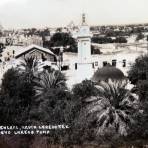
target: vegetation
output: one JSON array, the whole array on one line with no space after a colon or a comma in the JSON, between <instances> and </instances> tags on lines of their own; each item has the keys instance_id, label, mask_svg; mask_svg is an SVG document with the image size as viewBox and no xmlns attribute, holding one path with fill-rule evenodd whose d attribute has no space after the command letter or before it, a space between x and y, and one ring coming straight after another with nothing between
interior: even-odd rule
<instances>
[{"instance_id":1,"label":"vegetation","mask_svg":"<svg viewBox=\"0 0 148 148\"><path fill-rule=\"evenodd\" d=\"M102 54L102 51L101 53L100 48L94 47L96 46L91 45L91 52L92 56L94 54Z\"/></svg>"},{"instance_id":2,"label":"vegetation","mask_svg":"<svg viewBox=\"0 0 148 148\"><path fill-rule=\"evenodd\" d=\"M141 33L138 33L136 40L137 41L142 40L140 39L144 39L144 35L140 32Z\"/></svg>"},{"instance_id":3,"label":"vegetation","mask_svg":"<svg viewBox=\"0 0 148 148\"><path fill-rule=\"evenodd\" d=\"M81 83L76 85L75 85L73 89L74 99L77 98L77 100L73 102L74 106L72 114L73 120L71 126L73 128L71 137L73 142L84 143L82 142L88 143L92 142L96 143L111 142L112 140L117 144L114 140L120 140L121 137L127 137L131 132L130 128L135 125L137 121L135 117L136 116L140 115L139 109L140 109L139 97L135 94L126 89L127 82L123 81L110 81L106 82L102 81L96 85L90 81L86 80Z\"/></svg>"},{"instance_id":4,"label":"vegetation","mask_svg":"<svg viewBox=\"0 0 148 148\"><path fill-rule=\"evenodd\" d=\"M26 79L29 83L32 83L35 78L37 78L37 74L39 73L38 70L38 66L39 66L38 62L34 56L32 56L24 58L24 61L22 62L21 63L18 67L18 69Z\"/></svg>"},{"instance_id":5,"label":"vegetation","mask_svg":"<svg viewBox=\"0 0 148 148\"><path fill-rule=\"evenodd\" d=\"M144 55L139 57L138 57L135 62L132 66L129 72L129 78L131 82L135 86L132 91L138 94L140 98L141 104L141 108L143 109L143 113L142 116L137 116L138 123L137 121L136 127L133 127L133 135L136 135L138 140L139 138L146 139L148 136L148 127L147 123L148 119L148 106L147 108L148 100L148 79L147 75L148 69L147 65L148 63L148 55ZM138 129L135 132L134 128ZM136 134L139 133L141 134Z\"/></svg>"},{"instance_id":6,"label":"vegetation","mask_svg":"<svg viewBox=\"0 0 148 148\"><path fill-rule=\"evenodd\" d=\"M127 83L124 81L112 82L111 80L107 82L101 82L96 86L98 91L98 92L97 96L92 96L87 98L86 101L88 104L86 110L88 113L86 114L92 118L92 122L95 122L97 126L95 130L97 135L104 135L111 130L115 131L113 133L119 134L121 136L125 136L127 135L131 125L134 124L134 119L133 121L134 114L138 114L139 110L139 99L137 95L132 93L128 90L126 88Z\"/></svg>"},{"instance_id":7,"label":"vegetation","mask_svg":"<svg viewBox=\"0 0 148 148\"><path fill-rule=\"evenodd\" d=\"M106 36L102 37L93 37L92 40L93 43L105 44L110 43L127 43L127 39L125 37L119 36L118 38L118 36L114 39L110 38L112 37L107 37Z\"/></svg>"},{"instance_id":8,"label":"vegetation","mask_svg":"<svg viewBox=\"0 0 148 148\"><path fill-rule=\"evenodd\" d=\"M137 82L141 80L145 80L147 79L148 65L148 55L143 55L145 56L141 56L137 58L135 62L132 66L129 72L128 71L129 78L132 83L132 84L136 84L139 83Z\"/></svg>"},{"instance_id":9,"label":"vegetation","mask_svg":"<svg viewBox=\"0 0 148 148\"><path fill-rule=\"evenodd\" d=\"M38 80L34 83L36 83L35 90L36 90L36 94L37 96L41 96L47 93L49 93L47 92L51 90L49 89L55 89L59 88L64 90L65 88L66 90L66 85L65 81L66 81L65 77L61 72L57 71L54 70L49 72L50 71L46 70L42 73L41 74L39 78L41 80Z\"/></svg>"},{"instance_id":10,"label":"vegetation","mask_svg":"<svg viewBox=\"0 0 148 148\"><path fill-rule=\"evenodd\" d=\"M56 33L51 37L50 42L48 46L49 47L58 47L62 46L67 48L64 49L64 52L77 52L77 44L74 38L72 38L72 37L69 33L65 33L60 32ZM59 54L59 49L58 51L53 49L53 51L55 54ZM66 47L69 46L68 48Z\"/></svg>"},{"instance_id":11,"label":"vegetation","mask_svg":"<svg viewBox=\"0 0 148 148\"><path fill-rule=\"evenodd\" d=\"M120 145L130 143L138 139L147 139L148 135L148 114L147 103L148 105L147 96L147 76L145 80L142 75L147 74L147 63L147 56L142 56L137 59L135 64L132 67L129 73L129 78L136 87L131 91L126 89L127 81L101 81L95 84L90 80L85 80L81 83L74 85L71 91L67 89L65 76L59 71L51 70L44 70L41 72L38 71L38 62L32 57L25 59L23 64L18 69L9 69L4 75L2 82L0 93L0 114L1 112L0 124L5 125L23 125L49 124L53 125L64 124L68 125L70 128L66 130L58 130L52 131L47 137L43 136L45 143L62 144L69 146L73 144L77 145L94 143L98 145L101 144ZM34 136L27 140L29 145L33 142L38 142L37 137Z\"/></svg>"},{"instance_id":12,"label":"vegetation","mask_svg":"<svg viewBox=\"0 0 148 148\"><path fill-rule=\"evenodd\" d=\"M2 43L0 43L0 53L2 53L4 48L5 48L4 44Z\"/></svg>"},{"instance_id":13,"label":"vegetation","mask_svg":"<svg viewBox=\"0 0 148 148\"><path fill-rule=\"evenodd\" d=\"M29 112L31 108L33 97L35 93L35 92L32 85L26 80L26 78L21 75L18 71L14 69L10 69L5 73L3 78L2 83L0 94L0 108L1 114L0 123L3 125L20 125L26 123L27 125L27 121L29 120Z\"/></svg>"},{"instance_id":14,"label":"vegetation","mask_svg":"<svg viewBox=\"0 0 148 148\"><path fill-rule=\"evenodd\" d=\"M36 109L37 110L38 110L43 102L39 101L43 99L44 101L45 102L49 100L54 98L55 94L59 95L65 92L67 89L65 81L66 81L65 76L58 71L52 70L40 72L38 70L38 61L36 61L36 59L32 57L27 57L29 58L25 58L23 63L16 69L9 69L4 75L2 82L0 94L0 107L1 113L3 118L1 118L1 124L22 124L26 123L26 124L32 121L34 121L34 117L32 115ZM47 103L45 103L45 105L50 105ZM48 109L48 106L44 107ZM54 100L55 102L59 100ZM49 120L51 118L48 118L48 122ZM37 117L38 119L41 117ZM42 120L39 121L42 122Z\"/></svg>"},{"instance_id":15,"label":"vegetation","mask_svg":"<svg viewBox=\"0 0 148 148\"><path fill-rule=\"evenodd\" d=\"M145 55L138 57L135 62L132 66L129 72L128 71L129 79L131 82L131 83L135 85L134 89L132 90L137 92L136 93L140 96L141 101L147 101L148 84L147 82L148 78L148 55Z\"/></svg>"}]
</instances>

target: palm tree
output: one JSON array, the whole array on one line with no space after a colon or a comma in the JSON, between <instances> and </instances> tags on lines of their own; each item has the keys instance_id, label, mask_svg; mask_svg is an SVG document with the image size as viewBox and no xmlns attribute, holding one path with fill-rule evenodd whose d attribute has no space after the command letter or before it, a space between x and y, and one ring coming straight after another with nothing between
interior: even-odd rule
<instances>
[{"instance_id":1,"label":"palm tree","mask_svg":"<svg viewBox=\"0 0 148 148\"><path fill-rule=\"evenodd\" d=\"M126 88L127 83L124 81L118 81L114 82L110 80L111 81L105 82L103 81L98 85L96 87L98 90L98 95L87 98L86 101L88 103L86 109L86 113L88 117L91 117L93 123L95 122L97 127L96 129L96 133L97 135L101 135L107 132L111 129L112 129L120 135L124 136L128 134L128 132L130 125L134 123L134 121L133 114L137 112L138 114L139 101L139 97L135 94L132 93L128 90Z\"/></svg>"},{"instance_id":2,"label":"palm tree","mask_svg":"<svg viewBox=\"0 0 148 148\"><path fill-rule=\"evenodd\" d=\"M35 77L37 76L38 72L38 68L39 64L38 66L38 60L33 56L28 57L24 58L24 61L22 62L21 63L18 67L19 71L21 71L24 75L25 73L26 79L28 82L32 82Z\"/></svg>"},{"instance_id":3,"label":"palm tree","mask_svg":"<svg viewBox=\"0 0 148 148\"><path fill-rule=\"evenodd\" d=\"M36 94L37 96L41 96L45 94L52 89L60 88L61 89L66 89L66 85L65 80L66 82L65 76L59 71L57 71L53 70L49 72L48 70L44 70L41 74L40 77L40 81L36 81L36 87L35 85Z\"/></svg>"}]
</instances>

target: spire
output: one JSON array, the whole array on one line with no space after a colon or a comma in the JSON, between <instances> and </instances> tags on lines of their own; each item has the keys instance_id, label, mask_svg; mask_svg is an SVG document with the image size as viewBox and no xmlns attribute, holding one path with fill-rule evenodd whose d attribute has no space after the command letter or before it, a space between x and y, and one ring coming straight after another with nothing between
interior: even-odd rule
<instances>
[{"instance_id":1,"label":"spire","mask_svg":"<svg viewBox=\"0 0 148 148\"><path fill-rule=\"evenodd\" d=\"M82 25L86 25L86 17L84 12L82 15Z\"/></svg>"}]
</instances>

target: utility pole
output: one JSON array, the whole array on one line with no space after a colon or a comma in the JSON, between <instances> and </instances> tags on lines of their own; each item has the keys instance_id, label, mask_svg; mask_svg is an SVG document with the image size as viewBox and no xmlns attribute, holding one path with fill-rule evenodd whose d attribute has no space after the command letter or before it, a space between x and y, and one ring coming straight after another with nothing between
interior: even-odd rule
<instances>
[{"instance_id":1,"label":"utility pole","mask_svg":"<svg viewBox=\"0 0 148 148\"><path fill-rule=\"evenodd\" d=\"M54 50L55 49L59 49L58 57L57 66L59 67L59 71L61 71L61 68L63 64L63 55L64 49L66 49L70 48L70 45L68 45L64 47L65 46L50 47Z\"/></svg>"}]
</instances>

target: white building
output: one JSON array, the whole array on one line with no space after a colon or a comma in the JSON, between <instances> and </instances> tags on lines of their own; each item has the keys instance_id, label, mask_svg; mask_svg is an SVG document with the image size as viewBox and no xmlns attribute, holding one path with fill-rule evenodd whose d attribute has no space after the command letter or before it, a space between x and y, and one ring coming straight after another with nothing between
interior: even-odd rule
<instances>
[{"instance_id":1,"label":"white building","mask_svg":"<svg viewBox=\"0 0 148 148\"><path fill-rule=\"evenodd\" d=\"M83 13L82 18L82 25L80 27L79 31L77 35L78 49L78 56L75 62L75 70L79 71L81 70L85 71L87 74L86 73L86 78L90 77L88 76L90 75L86 72L89 72L94 68L94 62L92 61L91 54L91 38L92 34L90 33L90 29L88 25L86 23L85 13L84 15Z\"/></svg>"},{"instance_id":2,"label":"white building","mask_svg":"<svg viewBox=\"0 0 148 148\"><path fill-rule=\"evenodd\" d=\"M91 53L91 39L92 35L90 31L90 29L86 22L85 14L83 14L82 17L82 23L76 36L77 40L78 48L78 52L77 57L73 58L72 58L69 60L70 64L70 70L66 72L66 74L68 78L68 84L71 85L78 83L85 79L89 79L91 78L93 74L95 69L94 68L94 63L95 63L92 58Z\"/></svg>"},{"instance_id":3,"label":"white building","mask_svg":"<svg viewBox=\"0 0 148 148\"><path fill-rule=\"evenodd\" d=\"M90 62L91 54L91 36L89 27L86 23L85 20L85 16L83 13L83 17L82 20L83 18L82 25L80 27L80 31L79 31L77 36L78 46L78 54L79 62L82 63L86 63Z\"/></svg>"}]
</instances>

